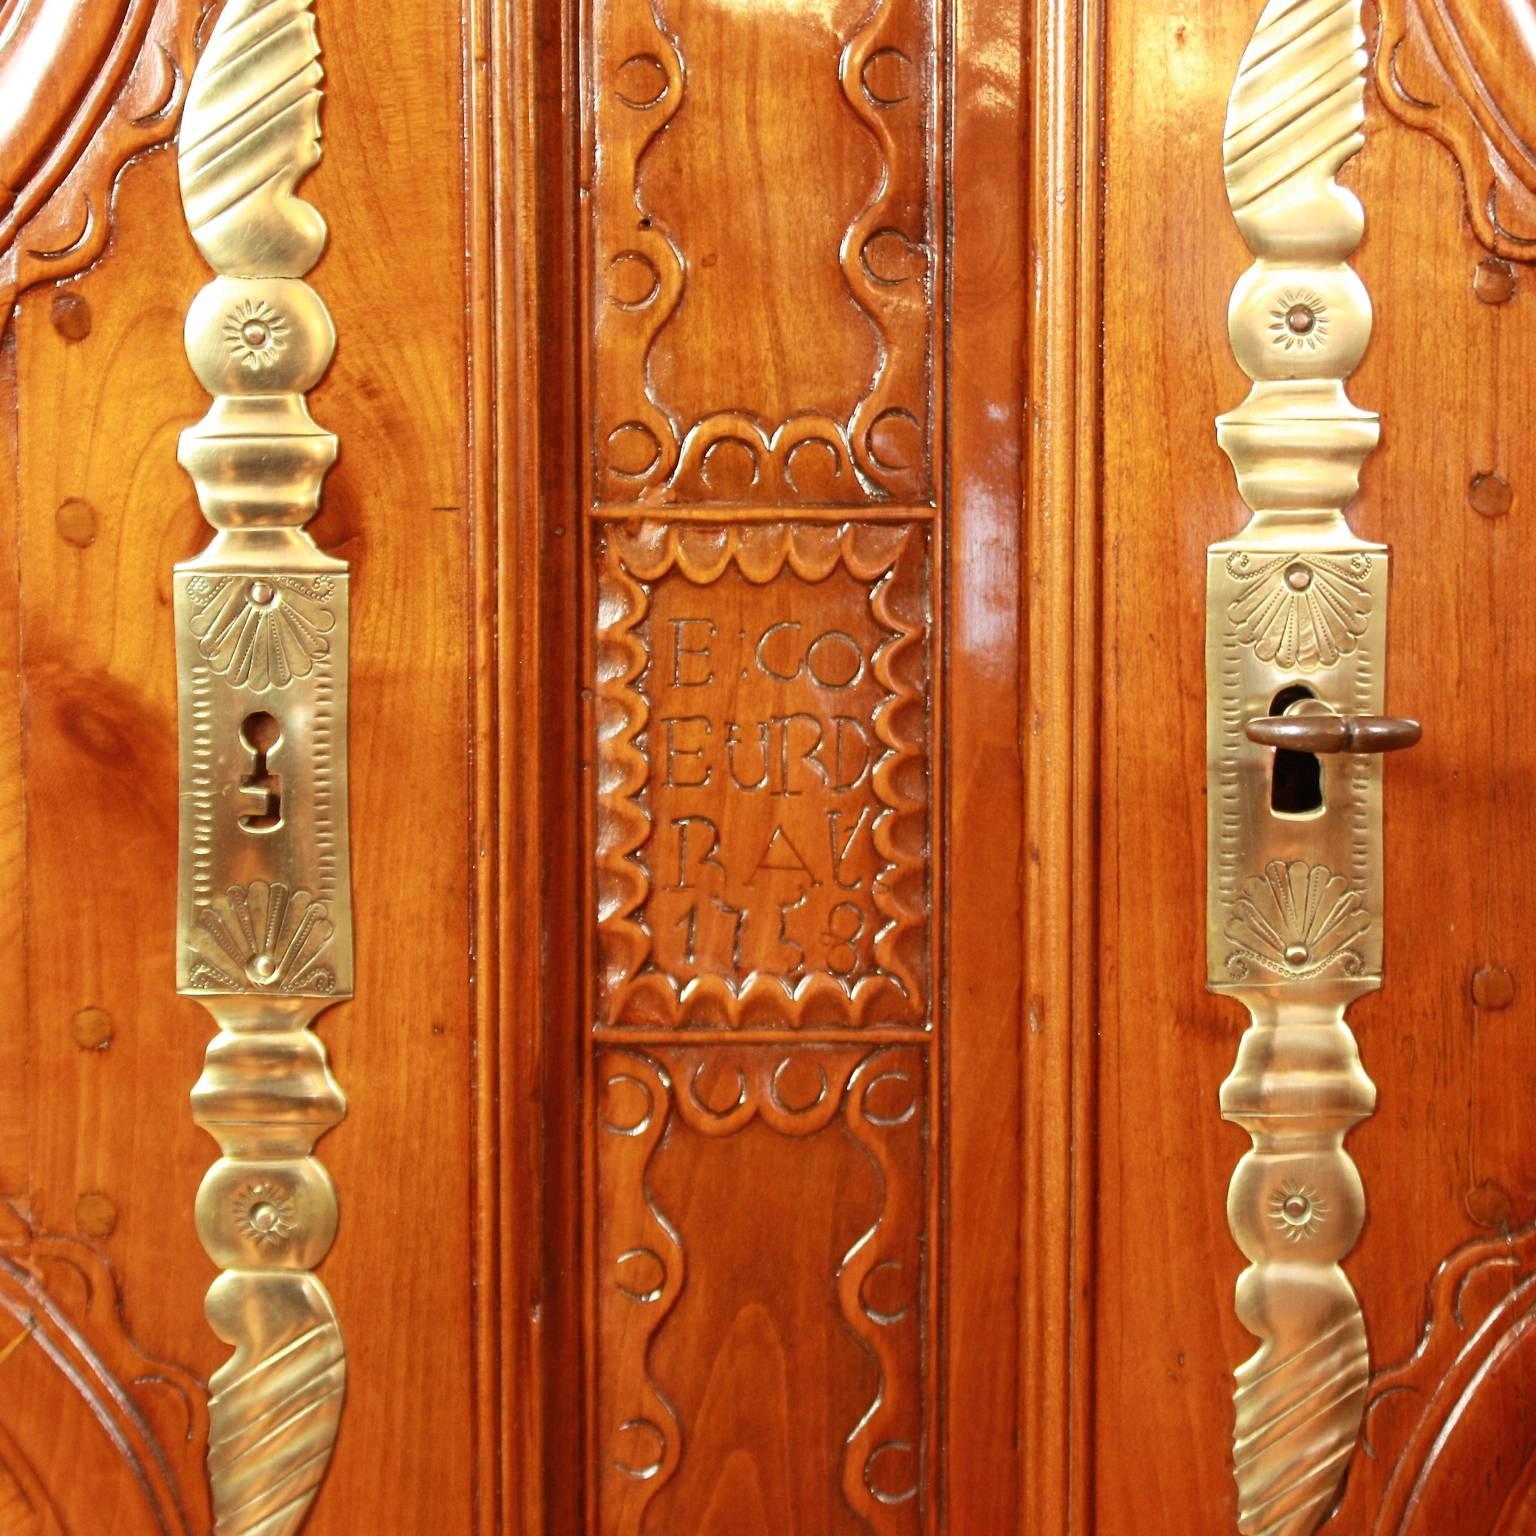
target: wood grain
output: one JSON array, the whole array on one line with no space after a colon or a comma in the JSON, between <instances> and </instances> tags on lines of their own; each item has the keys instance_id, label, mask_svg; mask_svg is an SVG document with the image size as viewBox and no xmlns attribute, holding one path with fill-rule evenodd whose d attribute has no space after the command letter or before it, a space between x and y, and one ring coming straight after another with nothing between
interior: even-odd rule
<instances>
[{"instance_id":1,"label":"wood grain","mask_svg":"<svg viewBox=\"0 0 1536 1536\"><path fill-rule=\"evenodd\" d=\"M896 5L466 2L458 25L399 0L323 0L325 158L307 188L333 229L317 274L341 342L314 409L343 442L316 534L353 562L357 998L321 1024L353 1108L325 1145L344 1214L325 1275L347 1324L354 1368L346 1428L309 1530L594 1531L1165 1532L1232 1528L1230 1371L1252 1346L1234 1318L1224 1188L1243 1139L1215 1110L1241 1021L1204 991L1203 548L1241 520L1210 420L1244 393L1225 338L1226 295L1248 260L1221 187L1221 119L1252 13L1206 0L1177 11L1064 0ZM0 350L0 543L0 958L16 999L0 1040L0 1187L29 1232L57 1232L111 1261L135 1347L204 1378L216 1363L190 1206L209 1149L185 1107L207 1030L171 993L175 820L168 569L203 537L173 441L205 404L182 359L181 317L205 275L179 220L171 159L152 155L122 173L113 243L83 277L23 296ZM1525 849L1534 829L1522 596L1536 575L1521 525L1536 476L1531 297L1517 273L1493 303L1452 157L1376 105L1350 180L1368 208L1359 264L1378 318L1353 394L1385 423L1354 522L1395 546L1389 708L1425 720L1425 742L1387 774L1387 989L1354 1015L1381 1108L1351 1140L1371 1213L1352 1263L1378 1365L1409 1360L1431 1275L1470 1241L1506 1245L1536 1214L1536 1162L1522 1112L1536 1088ZM781 1017L749 1039L715 1019L601 1020L594 828L602 766L592 697L600 553L642 534L640 516L677 529L919 529L925 578L921 987L913 1018ZM681 254L679 304L654 335L599 316L591 152L605 118L582 93L621 22L685 61L677 107L630 170L627 242L662 221ZM0 1411L0 1516L80 1499L134 1527L144 1503L97 1420L54 1390ZM649 666L668 668L667 621L710 618L721 640L707 666L783 618L879 645L866 579L775 572L755 586L737 567L714 585L653 574ZM919 474L785 479L772 436L795 413L825 416L846 469L883 346L918 371ZM619 376L675 437L724 412L762 478L732 448L657 492L605 484L597 420ZM904 99L886 288L855 296L839 245L879 199L883 145L838 74L846 40L909 58L876 65L875 93ZM608 1436L609 1398L647 1373L681 1426L665 1475L616 1500L616 1455L643 1469L656 1444L643 1428ZM606 1064L628 1052L670 1083L653 1146L604 1131ZM923 1094L888 1135L857 1120L860 1064L894 1051ZM702 711L721 720L842 710L762 676ZM653 1327L599 1265L612 1239L629 1289L648 1295L660 1213L682 1258ZM1503 1468L1507 1495L1474 1536L1513 1536L1531 1499L1529 1461ZM164 1430L168 1467L199 1522L202 1445ZM705 953L735 977L723 928L680 964L677 910L664 957L685 986ZM1475 1450L1439 1458L1435 1497L1460 1498L1478 1471ZM1385 1509L1386 1465L1358 1465L1363 1523ZM883 1383L879 1440L848 1449ZM827 806L809 794L789 820L824 827ZM1497 1390L1533 1388L1523 1348ZM665 776L665 741L652 726L647 771ZM886 689L845 712L871 727ZM1468 1421L1508 1418L1497 1392Z\"/></svg>"},{"instance_id":2,"label":"wood grain","mask_svg":"<svg viewBox=\"0 0 1536 1536\"><path fill-rule=\"evenodd\" d=\"M360 1510L388 1511L400 1530L468 1524L474 1437L440 1428L472 1419L470 1224L469 787L464 728L472 632L461 620L468 577L461 150L456 111L461 64L456 33L417 13L333 6L321 16L328 70L324 161L309 185L332 217L333 243L316 274L345 341L315 407L344 443L316 536L344 552L356 570L355 686L374 703L354 716L352 793L359 989L367 1004L335 1011L324 1034L356 1100L344 1135L331 1139L327 1161L342 1194L342 1236L324 1275L351 1330L353 1407L310 1531L355 1530ZM192 1196L210 1151L186 1106L207 1030L197 1008L172 996L175 730L168 602L170 566L201 542L193 490L175 461L176 432L204 409L180 343L184 308L207 277L180 219L173 160L159 155L130 167L118 187L119 231L110 258L73 288L90 305L90 332L75 340L53 324L51 291L24 295L14 325L24 741L27 1089L32 1133L22 1192L41 1231L75 1232L81 1196L104 1194L117 1214L91 1237L123 1277L124 1304L141 1347L206 1375L222 1353L202 1322L202 1293L213 1276L191 1225ZM111 1456L77 1454L64 1439L36 1471L45 1487L78 1480L108 1508L121 1473ZM195 1439L166 1447L202 1529L201 1447ZM109 1015L113 1034L103 1048L82 1048L73 1021L86 1008Z\"/></svg>"}]
</instances>

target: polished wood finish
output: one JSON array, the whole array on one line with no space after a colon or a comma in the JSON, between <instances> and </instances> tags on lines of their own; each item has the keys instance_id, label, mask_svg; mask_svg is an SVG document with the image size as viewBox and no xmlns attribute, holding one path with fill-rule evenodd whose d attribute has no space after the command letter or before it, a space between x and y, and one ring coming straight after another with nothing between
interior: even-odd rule
<instances>
[{"instance_id":1,"label":"polished wood finish","mask_svg":"<svg viewBox=\"0 0 1536 1536\"><path fill-rule=\"evenodd\" d=\"M324 1274L349 1329L350 1403L309 1531L1090 1532L1132 1536L1233 1529L1231 1368L1253 1348L1234 1315L1224 1188L1244 1137L1216 1114L1242 1020L1204 989L1204 548L1242 520L1210 422L1244 392L1224 330L1228 291L1248 261L1221 184L1224 102L1259 6L812 0L741 6L466 0L460 26L400 1L318 0L326 70L325 159L305 186L333 228L317 273L342 341L313 409L344 444L315 533L355 570L352 757L357 996L320 1023L352 1108L325 1144L343 1215ZM0 953L18 1021L0 1032L0 1263L57 1241L110 1261L123 1314L101 1336L125 1373L135 1352L189 1373L194 1429L151 1421L192 1530L206 1528L196 1387L217 1364L191 1202L211 1148L185 1111L207 1027L174 996L175 745L168 572L202 537L173 441L205 403L182 358L181 318L204 273L179 219L171 157L152 154L122 172L107 256L75 281L23 293L0 351L0 541L15 552L0 640ZM1376 306L1376 336L1351 391L1385 423L1353 522L1395 546L1390 706L1426 723L1387 784L1387 988L1354 1012L1380 1111L1350 1139L1370 1209L1351 1267L1382 1378L1337 1528L1418 1531L1388 1483L1423 1466L1428 1419L1391 1408L1403 1380L1443 1417L1464 1398L1462 1334L1414 1371L1438 1266L1490 1263L1468 1309L1531 1268L1532 904L1521 851L1532 835L1521 514L1535 477L1528 269L1494 260L1469 223L1455 159L1372 97L1369 141L1346 175L1368 208L1358 267ZM25 1359L26 1397L0 1409L0 1511L110 1509L115 1531L157 1530L153 1509L89 1405L0 1311L0 1384ZM1445 1444L1419 1517L1510 1536L1528 1519L1530 1446L1505 1394L1532 1382L1518 1308L1493 1393L1460 1410L1479 1435ZM1489 1440L1502 1445L1501 1497L1468 1493ZM904 756L884 789L857 769L875 742ZM719 868L680 834L689 816L717 824ZM776 977L757 1013L738 989L752 967Z\"/></svg>"}]
</instances>

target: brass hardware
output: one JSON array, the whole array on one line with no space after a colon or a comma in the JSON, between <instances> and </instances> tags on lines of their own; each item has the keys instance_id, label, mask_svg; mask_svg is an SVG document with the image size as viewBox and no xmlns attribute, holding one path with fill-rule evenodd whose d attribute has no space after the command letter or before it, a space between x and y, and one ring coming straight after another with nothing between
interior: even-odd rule
<instances>
[{"instance_id":1,"label":"brass hardware","mask_svg":"<svg viewBox=\"0 0 1536 1536\"><path fill-rule=\"evenodd\" d=\"M1208 552L1207 649L1209 775L1208 982L1213 990L1243 1001L1251 1020L1220 1096L1221 1112L1254 1139L1231 1180L1227 1217L1250 1266L1237 1282L1237 1314L1262 1345L1237 1371L1235 1463L1242 1533L1306 1536L1331 1508L1359 1432L1370 1363L1360 1304L1341 1266L1364 1224L1364 1190L1343 1138L1376 1104L1344 1014L1350 1002L1382 984L1381 754L1418 740L1418 723L1384 717L1388 551L1355 537L1343 515L1379 433L1378 418L1350 402L1344 387L1369 342L1372 309L1362 282L1345 263L1363 236L1363 210L1335 173L1363 145L1365 45L1359 0L1332 6L1268 0L1241 63L1228 108L1224 152L1228 199L1255 261L1235 286L1228 317L1233 350L1253 384L1245 403L1216 424L1252 517L1244 531ZM1280 794L1283 752L1310 755L1305 804L1286 804Z\"/></svg>"},{"instance_id":2,"label":"brass hardware","mask_svg":"<svg viewBox=\"0 0 1536 1536\"><path fill-rule=\"evenodd\" d=\"M181 725L181 833L178 990L201 999L220 1027L192 1096L194 1115L223 1151L202 1183L196 1206L199 1235L221 1273L207 1296L209 1323L236 1354L212 1378L209 1468L216 1530L294 1532L302 1524L331 1456L346 1378L345 1351L329 1294L312 1272L331 1246L338 1218L334 1186L312 1147L345 1114L345 1100L311 1026L321 1011L353 990L347 792L348 573L346 564L323 553L307 532L337 440L312 420L304 397L327 370L336 338L322 299L302 279L324 250L325 221L293 188L319 158L319 45L308 0L227 0L189 85L178 158L184 209L196 243L218 275L193 299L186 322L187 355L214 402L204 419L181 434L179 454L216 536L199 556L175 568L174 600Z\"/></svg>"},{"instance_id":3,"label":"brass hardware","mask_svg":"<svg viewBox=\"0 0 1536 1536\"><path fill-rule=\"evenodd\" d=\"M1379 716L1344 716L1322 712L1313 714L1253 718L1244 723L1244 732L1249 740L1259 745L1315 754L1352 753L1382 753L1406 749L1418 743L1422 735L1421 723L1409 719Z\"/></svg>"}]
</instances>

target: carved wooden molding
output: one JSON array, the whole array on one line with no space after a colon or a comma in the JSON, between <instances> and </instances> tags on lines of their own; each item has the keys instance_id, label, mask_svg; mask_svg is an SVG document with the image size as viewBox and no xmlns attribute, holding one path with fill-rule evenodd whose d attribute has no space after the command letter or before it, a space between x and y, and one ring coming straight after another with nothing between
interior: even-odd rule
<instances>
[{"instance_id":1,"label":"carved wooden molding","mask_svg":"<svg viewBox=\"0 0 1536 1536\"><path fill-rule=\"evenodd\" d=\"M193 62L200 6L183 0L17 0L0 29L0 326L8 322L15 296L34 284L74 276L100 257L108 238L116 178L130 157L169 140L176 126Z\"/></svg>"},{"instance_id":2,"label":"carved wooden molding","mask_svg":"<svg viewBox=\"0 0 1536 1536\"><path fill-rule=\"evenodd\" d=\"M0 1338L0 1362L12 1391L20 1381L23 1403L28 1402L27 1376L17 1374L22 1361L39 1362L80 1398L124 1463L156 1528L170 1536L193 1536L199 1526L178 1479L171 1441L204 1443L208 1428L207 1389L189 1370L145 1354L127 1331L116 1279L110 1266L92 1245L76 1237L37 1232L10 1201L0 1201L0 1311L9 1321ZM40 1531L48 1531L50 1499L20 1449L0 1430L0 1470L8 1469L22 1496L39 1512Z\"/></svg>"},{"instance_id":3,"label":"carved wooden molding","mask_svg":"<svg viewBox=\"0 0 1536 1536\"><path fill-rule=\"evenodd\" d=\"M1529 0L1380 0L1381 26L1375 64L1377 82L1384 105L1402 121L1437 138L1455 157L1465 186L1467 213L1477 238L1500 257L1536 261L1536 116L1531 85L1536 69L1536 9Z\"/></svg>"},{"instance_id":4,"label":"carved wooden molding","mask_svg":"<svg viewBox=\"0 0 1536 1536\"><path fill-rule=\"evenodd\" d=\"M633 531L609 524L602 561L597 658L600 795L596 850L601 964L601 1023L644 1026L825 1027L922 1023L926 1015L926 600L924 531L909 525L737 525L729 527L646 524ZM788 761L792 748L764 723L755 741L752 728L696 716L695 735L673 741L668 723L652 719L655 649L642 633L657 584L673 575L704 588L733 568L759 588L787 570L804 583L824 582L840 567L865 588L876 640L856 663L879 689L871 742L859 727L857 775L864 797L823 833L830 868L779 820L764 837L758 869L803 867L817 895L816 917L797 918L791 906L779 913L783 965L728 960L725 970L680 975L657 964L658 932L647 911L664 882L653 869L659 820L676 827L681 862L722 868L719 855L720 816L656 817L652 782L658 760L671 751L688 758L703 777L740 784L738 748L767 782L773 756ZM855 839L868 837L879 856L865 912L835 868ZM735 924L728 958L764 919L741 899L727 906L716 893L702 921ZM840 752L843 740L818 721L814 746L796 758L825 753L817 768L825 789L825 755ZM701 733L721 739L722 763L709 767L700 756ZM767 631L737 659L766 664ZM855 641L834 630L841 666ZM824 939L825 955L812 960L812 939ZM682 841L692 834L684 819L700 824L692 847Z\"/></svg>"},{"instance_id":5,"label":"carved wooden molding","mask_svg":"<svg viewBox=\"0 0 1536 1536\"><path fill-rule=\"evenodd\" d=\"M1353 1463L1346 1493L1331 1527L1354 1536L1504 1536L1525 1530L1536 1488L1536 1421L1529 1408L1536 1385L1536 1226L1518 1232L1470 1241L1443 1262L1430 1284L1422 1336L1411 1357L1374 1375L1366 1399L1362 1450Z\"/></svg>"},{"instance_id":6,"label":"carved wooden molding","mask_svg":"<svg viewBox=\"0 0 1536 1536\"><path fill-rule=\"evenodd\" d=\"M875 1536L915 1536L925 1527L919 1496L926 1436L924 1394L925 1307L931 1295L924 1258L928 1216L924 1181L911 1177L911 1165L922 1166L927 1123L925 1061L922 1047L672 1046L647 1043L637 1050L606 1050L597 1061L601 1099L597 1222L599 1442L603 1447L598 1529L621 1536L637 1536L645 1527L646 1511L678 1469L688 1435L651 1368L651 1343L669 1313L685 1303L687 1232L655 1204L648 1172L671 1123L708 1138L731 1138L757 1123L787 1138L813 1138L841 1120L880 1171L881 1207L874 1222L849 1249L834 1280L842 1319L879 1366L868 1410L845 1430L841 1495Z\"/></svg>"}]
</instances>

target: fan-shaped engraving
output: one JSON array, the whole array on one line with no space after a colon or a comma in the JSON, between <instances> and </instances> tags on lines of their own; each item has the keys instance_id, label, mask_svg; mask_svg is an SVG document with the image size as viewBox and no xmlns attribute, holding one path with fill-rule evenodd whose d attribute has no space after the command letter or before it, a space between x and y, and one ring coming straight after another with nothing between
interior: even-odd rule
<instances>
[{"instance_id":1,"label":"fan-shaped engraving","mask_svg":"<svg viewBox=\"0 0 1536 1536\"><path fill-rule=\"evenodd\" d=\"M323 959L335 931L324 906L304 890L292 890L285 883L256 881L247 886L234 886L199 911L190 986L204 992L282 992L328 997L334 991L334 975Z\"/></svg>"},{"instance_id":2,"label":"fan-shaped engraving","mask_svg":"<svg viewBox=\"0 0 1536 1536\"><path fill-rule=\"evenodd\" d=\"M252 579L242 575L206 575L194 576L187 585L195 609L191 627L212 670L235 684L259 691L285 687L295 679L308 677L319 659L328 654L337 617L330 607L335 583L325 575L306 578L280 576Z\"/></svg>"},{"instance_id":3,"label":"fan-shaped engraving","mask_svg":"<svg viewBox=\"0 0 1536 1536\"><path fill-rule=\"evenodd\" d=\"M1255 977L1254 967L1275 977L1290 979L1319 976L1327 972L1356 976L1363 965L1355 945L1372 925L1360 896L1348 880L1324 866L1276 860L1267 865L1262 877L1251 877L1244 885L1225 930L1233 948L1226 965L1234 980Z\"/></svg>"},{"instance_id":4,"label":"fan-shaped engraving","mask_svg":"<svg viewBox=\"0 0 1536 1536\"><path fill-rule=\"evenodd\" d=\"M1336 663L1342 656L1352 654L1371 620L1367 585L1372 563L1369 555L1272 554L1238 550L1227 558L1227 571L1240 586L1227 611L1239 641L1253 648L1259 659L1286 670L1307 672Z\"/></svg>"}]
</instances>

